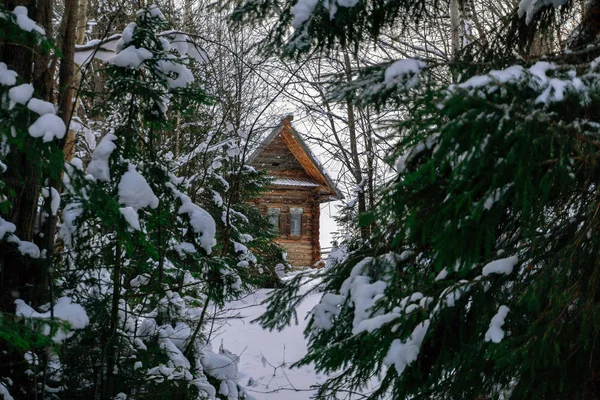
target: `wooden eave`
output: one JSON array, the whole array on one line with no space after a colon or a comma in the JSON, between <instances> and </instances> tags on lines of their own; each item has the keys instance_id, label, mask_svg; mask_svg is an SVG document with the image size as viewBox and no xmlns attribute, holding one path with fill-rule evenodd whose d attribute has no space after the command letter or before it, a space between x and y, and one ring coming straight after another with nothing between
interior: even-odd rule
<instances>
[{"instance_id":1,"label":"wooden eave","mask_svg":"<svg viewBox=\"0 0 600 400\"><path fill-rule=\"evenodd\" d=\"M331 201L339 199L343 199L343 196L330 177L323 169L309 148L303 140L300 135L291 125L291 117L286 117L259 145L257 149L249 156L248 163L252 164L277 136L280 136L284 143L310 178L321 185L321 190L319 190L319 196L323 198L323 201Z\"/></svg>"}]
</instances>

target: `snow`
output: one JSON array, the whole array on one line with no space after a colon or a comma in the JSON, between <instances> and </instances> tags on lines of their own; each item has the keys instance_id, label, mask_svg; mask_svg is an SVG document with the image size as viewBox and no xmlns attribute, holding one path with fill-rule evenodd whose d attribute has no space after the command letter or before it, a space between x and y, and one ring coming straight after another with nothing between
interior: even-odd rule
<instances>
[{"instance_id":1,"label":"snow","mask_svg":"<svg viewBox=\"0 0 600 400\"><path fill-rule=\"evenodd\" d=\"M157 64L158 68L161 72L165 74L167 82L170 88L174 89L177 88L183 88L188 86L194 82L194 77L191 71L183 64L168 60L160 60Z\"/></svg>"},{"instance_id":2,"label":"snow","mask_svg":"<svg viewBox=\"0 0 600 400\"><path fill-rule=\"evenodd\" d=\"M190 46L188 43L190 40L189 36L182 34L176 34L173 39L170 43L170 47L171 46L175 49L183 56L187 54Z\"/></svg>"},{"instance_id":3,"label":"snow","mask_svg":"<svg viewBox=\"0 0 600 400\"><path fill-rule=\"evenodd\" d=\"M514 266L518 264L519 260L517 256L511 256L511 257L495 260L485 265L482 272L482 276L487 276L491 274L503 274L508 275L512 273Z\"/></svg>"},{"instance_id":4,"label":"snow","mask_svg":"<svg viewBox=\"0 0 600 400\"><path fill-rule=\"evenodd\" d=\"M122 214L132 229L140 231L140 226L139 217L136 210L132 207L130 206L126 206L128 207L119 208L120 213Z\"/></svg>"},{"instance_id":5,"label":"snow","mask_svg":"<svg viewBox=\"0 0 600 400\"><path fill-rule=\"evenodd\" d=\"M72 248L73 242L73 234L77 228L75 224L76 220L81 214L83 210L80 203L71 203L66 205L62 211L62 223L60 227L59 234L60 237L67 248Z\"/></svg>"},{"instance_id":6,"label":"snow","mask_svg":"<svg viewBox=\"0 0 600 400\"><path fill-rule=\"evenodd\" d=\"M526 15L526 24L530 24L533 19L538 12L543 8L550 5L554 6L555 8L566 4L568 0L520 0L518 8L518 13L519 19Z\"/></svg>"},{"instance_id":7,"label":"snow","mask_svg":"<svg viewBox=\"0 0 600 400\"><path fill-rule=\"evenodd\" d=\"M31 319L50 320L53 313L55 318L68 323L71 329L84 329L89 323L89 319L84 308L80 305L72 302L72 299L68 297L60 297L53 307L53 312L49 311L43 313L39 313L20 299L15 300L16 310L16 315L25 318ZM74 333L66 331L61 327L52 339L59 344ZM46 335L50 334L49 326L45 326L43 331Z\"/></svg>"},{"instance_id":8,"label":"snow","mask_svg":"<svg viewBox=\"0 0 600 400\"><path fill-rule=\"evenodd\" d=\"M329 9L329 16L332 21L335 17L336 12L337 14L338 6L349 8L357 5L359 1L357 0L325 0L323 4L325 8Z\"/></svg>"},{"instance_id":9,"label":"snow","mask_svg":"<svg viewBox=\"0 0 600 400\"><path fill-rule=\"evenodd\" d=\"M569 89L581 92L588 89L581 79L577 77L575 71L569 72L569 79L560 79L547 76L547 72L558 69L555 63L544 61L539 61L527 70L521 66L515 65L502 70L495 70L491 71L486 75L474 76L457 86L464 89L481 89L493 83L509 83L518 81L525 77L529 78L528 85L533 89L541 92L534 102L545 105L564 100L565 92ZM498 88L494 85L487 89L489 94Z\"/></svg>"},{"instance_id":10,"label":"snow","mask_svg":"<svg viewBox=\"0 0 600 400\"><path fill-rule=\"evenodd\" d=\"M200 245L209 255L212 251L212 249L217 243L215 236L216 234L216 223L210 214L205 210L192 202L190 198L173 187L172 188L174 194L183 202L178 212L180 214L188 214L192 228L195 232L200 234Z\"/></svg>"},{"instance_id":11,"label":"snow","mask_svg":"<svg viewBox=\"0 0 600 400\"><path fill-rule=\"evenodd\" d=\"M124 29L120 38L116 43L114 50L114 51L119 52L125 48L133 39L135 29L137 28L137 24L135 22L131 22Z\"/></svg>"},{"instance_id":12,"label":"snow","mask_svg":"<svg viewBox=\"0 0 600 400\"><path fill-rule=\"evenodd\" d=\"M365 325L363 321L371 318L371 308L377 299L382 296L387 286L386 282L379 281L370 284L370 278L363 276L356 276L351 285L350 292L350 296L355 308L352 333L357 334L366 329ZM369 321L366 326L372 325L374 321Z\"/></svg>"},{"instance_id":13,"label":"snow","mask_svg":"<svg viewBox=\"0 0 600 400\"><path fill-rule=\"evenodd\" d=\"M499 82L504 83L512 82L520 79L523 75L524 70L522 66L518 65L514 65L507 68L503 70L491 70L489 73L490 76Z\"/></svg>"},{"instance_id":14,"label":"snow","mask_svg":"<svg viewBox=\"0 0 600 400\"><path fill-rule=\"evenodd\" d=\"M154 193L144 177L137 172L136 168L133 164L129 164L128 171L124 173L118 185L118 189L119 203L137 210L149 206L153 209L158 208L159 200L154 194Z\"/></svg>"},{"instance_id":15,"label":"snow","mask_svg":"<svg viewBox=\"0 0 600 400\"><path fill-rule=\"evenodd\" d=\"M432 148L437 142L440 134L434 134L427 138L426 141L422 141L417 143L413 146L409 148L400 156L396 162L397 173L403 173L406 168L408 163L415 157L424 151Z\"/></svg>"},{"instance_id":16,"label":"snow","mask_svg":"<svg viewBox=\"0 0 600 400\"><path fill-rule=\"evenodd\" d=\"M255 239L249 234L240 234L240 242L243 243L247 243L252 241Z\"/></svg>"},{"instance_id":17,"label":"snow","mask_svg":"<svg viewBox=\"0 0 600 400\"><path fill-rule=\"evenodd\" d=\"M564 93L566 89L571 83L570 81L565 81L555 78L551 78L548 83L548 85L544 91L536 98L535 102L540 103L547 104L552 101L562 101L564 98Z\"/></svg>"},{"instance_id":18,"label":"snow","mask_svg":"<svg viewBox=\"0 0 600 400\"><path fill-rule=\"evenodd\" d=\"M542 84L547 82L548 78L546 74L548 70L549 71L556 69L556 65L552 63L545 61L540 61L535 63L532 67L529 68L529 72L534 76L538 78L538 79Z\"/></svg>"},{"instance_id":19,"label":"snow","mask_svg":"<svg viewBox=\"0 0 600 400\"><path fill-rule=\"evenodd\" d=\"M15 71L8 69L7 65L5 63L1 62L0 63L0 84L7 86L11 86L15 85L17 80L15 79L19 76L18 75Z\"/></svg>"},{"instance_id":20,"label":"snow","mask_svg":"<svg viewBox=\"0 0 600 400\"><path fill-rule=\"evenodd\" d=\"M32 242L26 241L21 240L15 236L8 237L8 242L15 243L18 247L18 251L23 255L28 256L35 259L40 258L41 254L40 250L38 246Z\"/></svg>"},{"instance_id":21,"label":"snow","mask_svg":"<svg viewBox=\"0 0 600 400\"><path fill-rule=\"evenodd\" d=\"M155 4L153 4L149 6L149 9L151 17L160 19L161 20L166 20L163 14L160 10L158 6Z\"/></svg>"},{"instance_id":22,"label":"snow","mask_svg":"<svg viewBox=\"0 0 600 400\"><path fill-rule=\"evenodd\" d=\"M426 320L415 327L411 335L404 343L399 339L395 339L390 347L386 356L383 361L383 365L394 366L399 376L402 374L406 367L416 360L420 351L420 348L428 329L431 320Z\"/></svg>"},{"instance_id":23,"label":"snow","mask_svg":"<svg viewBox=\"0 0 600 400\"><path fill-rule=\"evenodd\" d=\"M12 223L5 220L1 217L0 218L0 240L4 238L4 236L8 233L14 233L16 229L16 226Z\"/></svg>"},{"instance_id":24,"label":"snow","mask_svg":"<svg viewBox=\"0 0 600 400\"><path fill-rule=\"evenodd\" d=\"M359 2L359 0L336 0L336 3L340 6L349 8L352 7L356 6Z\"/></svg>"},{"instance_id":25,"label":"snow","mask_svg":"<svg viewBox=\"0 0 600 400\"><path fill-rule=\"evenodd\" d=\"M273 185L291 186L310 187L316 187L321 186L317 183L309 180L297 179L281 178L277 178L279 179L274 179L272 182Z\"/></svg>"},{"instance_id":26,"label":"snow","mask_svg":"<svg viewBox=\"0 0 600 400\"><path fill-rule=\"evenodd\" d=\"M55 114L55 109L52 103L41 100L35 98L31 98L27 104L27 107L32 111L40 115L49 114Z\"/></svg>"},{"instance_id":27,"label":"snow","mask_svg":"<svg viewBox=\"0 0 600 400\"><path fill-rule=\"evenodd\" d=\"M110 182L110 170L108 162L110 156L116 148L114 141L118 138L113 134L107 134L102 139L92 154L92 160L87 169L87 173L93 176L97 180L105 182Z\"/></svg>"},{"instance_id":28,"label":"snow","mask_svg":"<svg viewBox=\"0 0 600 400\"><path fill-rule=\"evenodd\" d=\"M465 89L479 88L487 85L494 81L502 83L507 83L519 80L524 74L523 66L515 65L502 70L492 70L486 75L477 75L458 85L458 87Z\"/></svg>"},{"instance_id":29,"label":"snow","mask_svg":"<svg viewBox=\"0 0 600 400\"><path fill-rule=\"evenodd\" d=\"M43 114L29 127L29 134L33 137L38 138L42 137L44 142L48 142L54 139L62 139L66 132L66 126L62 119L53 114Z\"/></svg>"},{"instance_id":30,"label":"snow","mask_svg":"<svg viewBox=\"0 0 600 400\"><path fill-rule=\"evenodd\" d=\"M35 31L45 36L45 30L28 17L28 11L26 7L22 6L18 6L14 8L13 13L16 17L16 21L18 26L24 31L29 32Z\"/></svg>"},{"instance_id":31,"label":"snow","mask_svg":"<svg viewBox=\"0 0 600 400\"><path fill-rule=\"evenodd\" d=\"M366 331L371 332L379 328L384 324L398 317L398 313L383 316L373 315L372 308L376 301L383 296L387 285L384 281L379 280L371 283L371 278L361 274L366 267L371 263L372 258L367 257L355 265L350 276L342 284L339 295L330 293L325 294L313 311L315 321L313 325L315 328L326 329L331 329L333 325L333 318L339 314L341 305L349 298L354 309L354 316L352 333L356 335Z\"/></svg>"},{"instance_id":32,"label":"snow","mask_svg":"<svg viewBox=\"0 0 600 400\"><path fill-rule=\"evenodd\" d=\"M366 331L366 332L370 333L380 328L384 325L401 317L400 313L393 312L389 313L362 320L353 330L353 334L358 334ZM414 304L406 308L404 312L409 313L414 309L419 306Z\"/></svg>"},{"instance_id":33,"label":"snow","mask_svg":"<svg viewBox=\"0 0 600 400\"><path fill-rule=\"evenodd\" d=\"M110 63L118 67L137 69L145 61L152 58L152 53L148 50L144 48L137 48L134 46L129 46L121 51L116 55L109 60L109 64Z\"/></svg>"},{"instance_id":34,"label":"snow","mask_svg":"<svg viewBox=\"0 0 600 400\"><path fill-rule=\"evenodd\" d=\"M10 99L9 109L13 109L16 104L20 104L25 105L31 98L33 96L34 90L33 86L30 84L23 84L14 87L9 90L9 101Z\"/></svg>"},{"instance_id":35,"label":"snow","mask_svg":"<svg viewBox=\"0 0 600 400\"><path fill-rule=\"evenodd\" d=\"M165 350L171 362L174 367L182 367L186 369L190 369L190 365L189 360L185 357L181 351L173 342L170 338L170 332L165 330L164 328L171 328L171 332L174 329L170 326L166 327L162 327L160 330L158 342L160 347ZM191 336L188 333L187 337Z\"/></svg>"},{"instance_id":36,"label":"snow","mask_svg":"<svg viewBox=\"0 0 600 400\"><path fill-rule=\"evenodd\" d=\"M446 279L446 278L448 274L448 270L445 268L441 270L435 278L434 281L438 281Z\"/></svg>"},{"instance_id":37,"label":"snow","mask_svg":"<svg viewBox=\"0 0 600 400\"><path fill-rule=\"evenodd\" d=\"M261 304L271 290L261 289L241 300L229 302L225 308L230 316L240 316L228 320L227 325L217 329L215 337L210 340L214 343L222 343L224 347L239 355L239 384L257 400L307 400L317 393L311 386L323 382L326 378L315 371L312 365L295 368L289 366L298 360L307 352L306 343L303 334L307 322L304 318L319 301L320 293L309 294L297 309L300 324L287 327L281 331L265 331L257 324L249 323L265 311L265 306ZM307 284L302 290L309 290Z\"/></svg>"},{"instance_id":38,"label":"snow","mask_svg":"<svg viewBox=\"0 0 600 400\"><path fill-rule=\"evenodd\" d=\"M498 202L506 192L512 185L512 183L500 188L494 189L491 194L487 197L483 204L483 208L486 210L490 210L496 202Z\"/></svg>"},{"instance_id":39,"label":"snow","mask_svg":"<svg viewBox=\"0 0 600 400\"><path fill-rule=\"evenodd\" d=\"M39 362L36 354L30 351L29 351L24 354L24 357L26 361L29 365L39 365Z\"/></svg>"},{"instance_id":40,"label":"snow","mask_svg":"<svg viewBox=\"0 0 600 400\"><path fill-rule=\"evenodd\" d=\"M506 305L501 305L496 315L492 319L490 323L489 328L485 335L485 342L491 341L495 343L499 343L504 337L505 333L502 329L503 324L504 326L506 316L510 310Z\"/></svg>"},{"instance_id":41,"label":"snow","mask_svg":"<svg viewBox=\"0 0 600 400\"><path fill-rule=\"evenodd\" d=\"M91 61L93 57L103 61L108 62L115 54L116 45L118 42L114 35L104 40L97 40L99 39L91 40L83 45L76 45L74 59L75 63L82 65Z\"/></svg>"},{"instance_id":42,"label":"snow","mask_svg":"<svg viewBox=\"0 0 600 400\"><path fill-rule=\"evenodd\" d=\"M51 194L51 201L50 205L52 216L56 215L60 205L61 199L60 195L56 188L52 187L51 186L49 191L47 187L43 187L42 190L42 194L44 198L48 198Z\"/></svg>"},{"instance_id":43,"label":"snow","mask_svg":"<svg viewBox=\"0 0 600 400\"><path fill-rule=\"evenodd\" d=\"M228 354L220 354L216 353L208 346L201 351L202 360L205 370L210 371L209 374L214 377L220 380L224 380L235 379L238 375L238 367L236 362L236 358L229 357Z\"/></svg>"},{"instance_id":44,"label":"snow","mask_svg":"<svg viewBox=\"0 0 600 400\"><path fill-rule=\"evenodd\" d=\"M334 322L333 320L335 316L339 315L341 306L345 300L344 296L338 295L331 293L325 293L322 297L317 305L312 310L314 319L313 326L318 328L327 330L332 328Z\"/></svg>"},{"instance_id":45,"label":"snow","mask_svg":"<svg viewBox=\"0 0 600 400\"><path fill-rule=\"evenodd\" d=\"M9 391L5 383L1 381L0 382L0 394L4 400L14 400L14 397L11 396Z\"/></svg>"},{"instance_id":46,"label":"snow","mask_svg":"<svg viewBox=\"0 0 600 400\"><path fill-rule=\"evenodd\" d=\"M130 285L132 288L136 288L141 286L143 285L147 285L150 281L150 275L145 273L140 275L130 281Z\"/></svg>"},{"instance_id":47,"label":"snow","mask_svg":"<svg viewBox=\"0 0 600 400\"><path fill-rule=\"evenodd\" d=\"M292 7L291 12L294 17L292 21L292 27L297 30L310 18L319 0L298 0L298 2Z\"/></svg>"},{"instance_id":48,"label":"snow","mask_svg":"<svg viewBox=\"0 0 600 400\"><path fill-rule=\"evenodd\" d=\"M192 243L184 242L182 242L174 246L174 250L178 253L180 257L184 257L186 253L187 254L192 254L198 252Z\"/></svg>"},{"instance_id":49,"label":"snow","mask_svg":"<svg viewBox=\"0 0 600 400\"><path fill-rule=\"evenodd\" d=\"M418 83L418 75L421 70L425 68L427 64L422 61L414 59L404 59L393 62L385 71L384 76L384 82L387 87L391 87L399 83L408 88L413 87Z\"/></svg>"},{"instance_id":50,"label":"snow","mask_svg":"<svg viewBox=\"0 0 600 400\"><path fill-rule=\"evenodd\" d=\"M247 246L246 246L241 243L233 241L234 248L234 252L237 253L244 253L242 254L248 253L248 249Z\"/></svg>"}]
</instances>

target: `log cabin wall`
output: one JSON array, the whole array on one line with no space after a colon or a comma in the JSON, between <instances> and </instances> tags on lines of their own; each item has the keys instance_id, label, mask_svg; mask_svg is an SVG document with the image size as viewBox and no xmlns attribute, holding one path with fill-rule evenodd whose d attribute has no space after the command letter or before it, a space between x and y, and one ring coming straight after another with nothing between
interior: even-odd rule
<instances>
[{"instance_id":1,"label":"log cabin wall","mask_svg":"<svg viewBox=\"0 0 600 400\"><path fill-rule=\"evenodd\" d=\"M276 240L287 251L289 263L294 267L311 266L322 259L319 238L320 203L343 197L324 171L299 135L291 126L292 117L287 117L259 146L257 150L250 157L250 164L256 168L267 172L274 180L269 190L257 199L249 200L254 204L278 226L279 235Z\"/></svg>"},{"instance_id":2,"label":"log cabin wall","mask_svg":"<svg viewBox=\"0 0 600 400\"><path fill-rule=\"evenodd\" d=\"M293 266L311 266L320 260L321 256L319 237L319 228L320 208L312 190L301 187L293 187L273 187L260 198L252 200L264 215L269 215L269 210L279 210L279 220L278 227L279 235L276 240L287 251L289 263ZM302 209L300 235L292 234L291 218L293 209Z\"/></svg>"}]
</instances>

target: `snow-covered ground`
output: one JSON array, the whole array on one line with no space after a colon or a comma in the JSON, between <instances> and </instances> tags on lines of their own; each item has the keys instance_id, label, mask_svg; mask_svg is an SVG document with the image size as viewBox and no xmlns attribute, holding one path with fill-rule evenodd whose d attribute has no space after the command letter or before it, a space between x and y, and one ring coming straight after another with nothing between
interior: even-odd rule
<instances>
[{"instance_id":1,"label":"snow-covered ground","mask_svg":"<svg viewBox=\"0 0 600 400\"><path fill-rule=\"evenodd\" d=\"M265 311L265 307L260 304L267 296L269 289L262 289L241 300L231 302L225 307L231 309L227 315L239 315L239 318L228 319L226 325L221 326L213 336L212 341L215 350L222 343L225 348L240 356L239 369L240 382L256 400L284 399L289 400L308 400L316 391L310 387L324 380L322 376L316 373L313 367L290 368L291 364L300 359L306 353L306 342L302 334L307 322L305 317L319 301L320 293L310 294L298 309L299 325L292 325L280 332L263 330L259 325L249 323Z\"/></svg>"}]
</instances>

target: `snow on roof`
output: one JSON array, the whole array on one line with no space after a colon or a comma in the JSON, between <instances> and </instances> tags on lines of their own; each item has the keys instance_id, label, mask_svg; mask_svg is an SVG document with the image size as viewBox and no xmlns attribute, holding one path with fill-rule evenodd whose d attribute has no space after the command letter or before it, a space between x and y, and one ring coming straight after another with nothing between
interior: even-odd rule
<instances>
[{"instance_id":1,"label":"snow on roof","mask_svg":"<svg viewBox=\"0 0 600 400\"><path fill-rule=\"evenodd\" d=\"M317 187L321 185L312 181L299 179L278 178L273 181L273 185L292 186L313 187Z\"/></svg>"}]
</instances>

